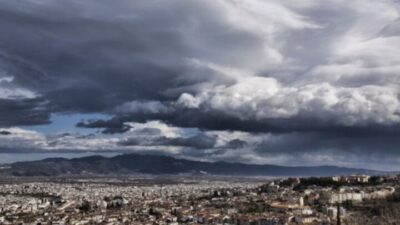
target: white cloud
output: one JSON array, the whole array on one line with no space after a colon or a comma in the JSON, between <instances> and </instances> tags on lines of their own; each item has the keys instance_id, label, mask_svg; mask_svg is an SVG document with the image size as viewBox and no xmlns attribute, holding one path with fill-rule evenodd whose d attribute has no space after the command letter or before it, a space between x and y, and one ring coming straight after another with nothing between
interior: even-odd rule
<instances>
[{"instance_id":1,"label":"white cloud","mask_svg":"<svg viewBox=\"0 0 400 225\"><path fill-rule=\"evenodd\" d=\"M327 121L333 121L337 124L349 126L352 125L385 124L393 124L400 123L400 103L398 90L394 88L377 86L365 86L353 88L349 87L337 87L327 83L312 84L296 87L284 87L273 78L251 77L242 80L236 84L227 87L223 86L218 86L210 90L206 90L195 96L187 94L182 95L179 102L188 107L202 105L207 108L232 116L245 120L257 120L283 118L289 118L301 116L305 116L309 118L322 119L322 122Z\"/></svg>"},{"instance_id":2,"label":"white cloud","mask_svg":"<svg viewBox=\"0 0 400 225\"><path fill-rule=\"evenodd\" d=\"M19 87L13 83L15 77L11 76L2 76L0 73L0 99L8 99L12 100L19 99L34 98L38 96L33 92L25 88Z\"/></svg>"},{"instance_id":3,"label":"white cloud","mask_svg":"<svg viewBox=\"0 0 400 225\"><path fill-rule=\"evenodd\" d=\"M130 101L132 102L125 103L121 106L117 107L116 111L123 114L128 113L145 113L149 114L160 113L166 113L170 111L171 109L162 103L158 101Z\"/></svg>"},{"instance_id":4,"label":"white cloud","mask_svg":"<svg viewBox=\"0 0 400 225\"><path fill-rule=\"evenodd\" d=\"M22 149L25 150L32 150L41 149L45 147L47 145L45 136L40 133L33 131L20 128L16 127L12 127L10 128L6 128L0 129L1 131L6 132L7 132L7 135L0 135L0 148L13 149L17 151Z\"/></svg>"},{"instance_id":5,"label":"white cloud","mask_svg":"<svg viewBox=\"0 0 400 225\"><path fill-rule=\"evenodd\" d=\"M183 135L184 135L185 129L176 127L170 126L160 121L148 121L150 122L142 123L137 123L133 122L127 124L132 127L130 131L125 134L125 136L130 136L133 132L134 136L138 134L134 131L142 130L147 128L151 128L160 130L162 135L166 137L171 138L179 137Z\"/></svg>"},{"instance_id":6,"label":"white cloud","mask_svg":"<svg viewBox=\"0 0 400 225\"><path fill-rule=\"evenodd\" d=\"M188 108L203 108L244 120L258 120L282 118L286 119L304 117L324 121L333 121L335 125L356 126L364 126L374 124L383 124L388 125L400 123L400 56L400 33L396 27L400 20L399 6L391 1L350 1L333 0L328 2L314 1L305 1L298 4L273 1L263 3L258 1L236 2L230 15L242 15L244 25L250 30L264 36L263 40L275 49L280 59L272 66L267 63L275 61L268 57L252 57L253 61L264 62L265 67L247 67L239 64L235 66L196 60L196 66L206 68L217 75L233 78L229 83L219 83L212 80L194 93L182 93L177 103ZM286 16L287 20L274 20ZM270 21L270 26L263 23ZM244 55L244 63L248 60ZM258 24L263 27L256 29ZM262 12L269 16L262 16Z\"/></svg>"}]
</instances>

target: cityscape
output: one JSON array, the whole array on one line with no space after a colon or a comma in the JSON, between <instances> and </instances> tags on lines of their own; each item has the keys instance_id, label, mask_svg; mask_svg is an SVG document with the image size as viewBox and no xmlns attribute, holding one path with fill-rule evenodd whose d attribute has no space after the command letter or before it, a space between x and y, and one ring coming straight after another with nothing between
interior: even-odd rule
<instances>
[{"instance_id":1,"label":"cityscape","mask_svg":"<svg viewBox=\"0 0 400 225\"><path fill-rule=\"evenodd\" d=\"M279 179L201 176L148 176L107 177L98 176L86 177L41 178L35 181L28 178L2 178L0 188L0 224L58 224L108 224L112 225L127 224L171 225L184 224L285 225L310 224L326 225L347 224L397 224L399 217L398 211L400 204L400 176L369 176L365 175L299 178L283 178Z\"/></svg>"},{"instance_id":2,"label":"cityscape","mask_svg":"<svg viewBox=\"0 0 400 225\"><path fill-rule=\"evenodd\" d=\"M400 0L0 0L0 225L400 225Z\"/></svg>"}]
</instances>

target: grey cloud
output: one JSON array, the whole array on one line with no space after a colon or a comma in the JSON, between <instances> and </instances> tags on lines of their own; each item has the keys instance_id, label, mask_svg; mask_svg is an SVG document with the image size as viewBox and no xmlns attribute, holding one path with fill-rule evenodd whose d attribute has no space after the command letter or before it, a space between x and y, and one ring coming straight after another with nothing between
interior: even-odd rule
<instances>
[{"instance_id":1,"label":"grey cloud","mask_svg":"<svg viewBox=\"0 0 400 225\"><path fill-rule=\"evenodd\" d=\"M180 137L172 138L163 136L151 137L147 137L147 139L143 139L142 137L130 137L126 139L119 142L120 145L125 146L174 146L191 148L198 149L209 149L214 147L216 143L217 137L213 136L208 136L204 134L199 134L194 136L186 137Z\"/></svg>"},{"instance_id":2,"label":"grey cloud","mask_svg":"<svg viewBox=\"0 0 400 225\"><path fill-rule=\"evenodd\" d=\"M144 129L140 129L132 131L131 133L137 135L154 136L160 136L162 133L163 132L159 129L155 128L142 128Z\"/></svg>"},{"instance_id":3,"label":"grey cloud","mask_svg":"<svg viewBox=\"0 0 400 225\"><path fill-rule=\"evenodd\" d=\"M318 133L314 132L282 134L269 136L259 143L254 145L254 153L258 159L274 159L281 164L302 165L336 165L357 167L364 168L372 168L382 170L393 170L397 167L399 156L398 146L400 145L398 138L400 130L380 133L379 129L375 131L362 131L356 132L349 130L350 131L343 130L339 133Z\"/></svg>"},{"instance_id":4,"label":"grey cloud","mask_svg":"<svg viewBox=\"0 0 400 225\"><path fill-rule=\"evenodd\" d=\"M348 20L335 21L326 16L330 14L346 16L355 24L360 19L354 16L354 8L331 2L335 7L327 7L322 4L314 4L314 8L293 8L274 1L267 3L253 1L254 6L266 4L281 10L285 18L276 18L272 15L264 15L257 11L251 16L245 13L246 4L232 4L228 1L208 1L204 4L198 4L195 0L183 3L178 1L160 2L154 6L145 1L140 1L133 4L129 1L122 1L110 7L106 1L96 1L95 7L91 1L83 3L76 1L59 3L43 1L40 5L33 1L26 2L3 3L1 27L8 36L0 36L4 68L16 78L15 82L41 95L50 102L51 112L103 112L108 114L134 112L142 115L134 121L149 120L162 114L181 113L168 107L169 102L176 101L183 91L193 93L196 98L219 89L219 85L225 85L226 89L197 100L209 105L204 111L214 110L222 117L232 117L239 120L259 121L258 112L268 113L266 118L295 117L303 102L289 100L303 91L301 86L285 86L294 82L301 83L307 82L306 70L282 71L283 68L293 66L308 68L317 65L324 66L324 62L318 59L328 59L333 53L327 47L315 48L310 45L321 38L332 43L353 26ZM232 90L250 84L244 79L236 79L247 72L254 75L268 73L284 86L269 99L263 95L244 101L238 100L241 107L232 107ZM332 109L332 113L319 110L322 106L317 105L317 110L312 109L311 117L331 114L335 119L343 117L339 109ZM264 35L274 35L288 40L287 48L278 48L274 40L265 39ZM243 14L242 20L248 27L232 22L231 13ZM290 46L296 45L309 49L322 49L326 52L294 51ZM258 27L280 27L272 34L265 30L249 29ZM281 75L291 73L295 76L286 81ZM330 28L340 26L343 30L334 34ZM270 72L271 62L281 57L278 62ZM259 105L257 109L247 108L247 103ZM288 64L286 58L296 59L294 64ZM342 88L332 85L331 90L336 91ZM272 88L268 84L262 83L264 89ZM202 83L209 83L207 87L198 87ZM174 123L168 119L174 116L166 115L166 121ZM217 106L214 101L224 101ZM364 4L353 3L359 8ZM35 38L24 40L27 35ZM315 107L306 103L305 108ZM242 111L250 118L243 118ZM126 131L121 124L119 130ZM392 103L399 102L393 97ZM383 18L381 22L391 22ZM43 81L35 81L37 76ZM357 88L348 91L357 92ZM178 118L175 125L181 123ZM378 100L371 100L372 105ZM107 133L120 132L111 130ZM308 15L302 18L301 13Z\"/></svg>"},{"instance_id":5,"label":"grey cloud","mask_svg":"<svg viewBox=\"0 0 400 225\"><path fill-rule=\"evenodd\" d=\"M0 135L11 135L12 133L8 131L4 130L1 130L0 133Z\"/></svg>"},{"instance_id":6,"label":"grey cloud","mask_svg":"<svg viewBox=\"0 0 400 225\"><path fill-rule=\"evenodd\" d=\"M46 124L50 123L50 111L47 106L47 102L39 98L33 99L22 99L14 100L4 99L0 99L0 127L16 126L21 125L31 125Z\"/></svg>"},{"instance_id":7,"label":"grey cloud","mask_svg":"<svg viewBox=\"0 0 400 225\"><path fill-rule=\"evenodd\" d=\"M136 138L132 137L131 137L129 138L128 138L124 140L119 141L119 143L118 144L122 146L137 146L144 145L143 140L143 139Z\"/></svg>"},{"instance_id":8,"label":"grey cloud","mask_svg":"<svg viewBox=\"0 0 400 225\"><path fill-rule=\"evenodd\" d=\"M120 145L144 144L150 146L159 144L199 149L215 148L215 139L207 136L155 139L162 132L152 129L133 131L128 122L142 122L158 120L172 126L206 130L251 132L258 135L270 135L290 141L263 142L257 150L257 154L272 152L283 154L297 148L289 142L297 143L298 152L320 151L332 148L343 153L360 151L394 153L400 144L395 138L399 135L400 113L400 66L399 53L400 43L398 2L388 1L284 1L274 0L268 1L192 0L182 1L176 0L151 2L147 0L110 2L105 0L71 1L28 0L24 1L0 1L0 127L48 124L51 113L99 113L108 115L110 119L81 121L77 127L100 129L103 134L125 135L132 131L134 135L150 138L141 140L133 139ZM252 147L238 139L227 144L220 154L229 154L228 148L246 149ZM187 154L202 154L198 152L188 150Z\"/></svg>"},{"instance_id":9,"label":"grey cloud","mask_svg":"<svg viewBox=\"0 0 400 225\"><path fill-rule=\"evenodd\" d=\"M166 113L130 113L118 115L108 120L96 120L86 121L84 126L81 123L77 125L81 127L90 127L109 129L107 128L121 127L128 122L134 121L142 123L153 120L159 120L175 126L188 128L195 127L202 129L213 130L228 130L232 131L236 130L248 132L263 133L277 133L304 132L329 132L333 133L339 130L347 130L356 132L366 132L377 127L389 134L397 129L398 125L387 123L382 124L377 121L369 121L368 119L379 119L383 120L382 116L379 116L379 110L386 111L384 103L375 111L371 111L363 117L358 116L357 111L351 112L346 116L341 116L335 115L336 111L326 112L318 112L319 102L316 100L311 102L309 108L295 116L288 118L254 118L252 112L244 105L239 104L240 110L235 111L229 110L219 110L206 107L200 108L183 108L179 106L175 106L174 110ZM358 117L366 121L358 121ZM348 103L346 107L352 107ZM396 112L394 118L398 117ZM270 111L276 109L266 109ZM374 117L372 113L377 113ZM365 107L370 107L366 104Z\"/></svg>"},{"instance_id":10,"label":"grey cloud","mask_svg":"<svg viewBox=\"0 0 400 225\"><path fill-rule=\"evenodd\" d=\"M96 120L82 121L77 123L76 126L82 128L104 128L102 131L103 134L108 134L123 133L129 131L131 127L122 121L118 119L111 119L109 120Z\"/></svg>"},{"instance_id":11,"label":"grey cloud","mask_svg":"<svg viewBox=\"0 0 400 225\"><path fill-rule=\"evenodd\" d=\"M170 145L174 146L191 147L198 149L205 149L212 148L215 146L217 137L211 136L212 137L203 134L199 134L199 135L192 136L187 138L163 138L155 142L161 145Z\"/></svg>"},{"instance_id":12,"label":"grey cloud","mask_svg":"<svg viewBox=\"0 0 400 225\"><path fill-rule=\"evenodd\" d=\"M232 149L238 149L243 148L249 145L246 141L238 139L235 139L230 141L226 144L225 148Z\"/></svg>"},{"instance_id":13,"label":"grey cloud","mask_svg":"<svg viewBox=\"0 0 400 225\"><path fill-rule=\"evenodd\" d=\"M311 132L293 133L274 135L270 136L256 146L255 150L260 154L293 154L297 155L306 154L313 154L326 151L335 152L338 154L355 153L366 156L378 154L385 155L385 154L394 156L398 155L398 147L400 143L398 136L400 133L400 128L398 127L390 131L377 128L376 130L361 130L357 131L353 129L346 130L346 129L337 130L337 132L328 132L324 133L320 132Z\"/></svg>"},{"instance_id":14,"label":"grey cloud","mask_svg":"<svg viewBox=\"0 0 400 225\"><path fill-rule=\"evenodd\" d=\"M262 44L254 34L239 30L232 30L228 34L224 31L233 26L223 18L214 12L218 9L192 1L185 3L179 1L163 2L153 5L145 1L139 1L134 4L130 1L122 1L110 7L107 1L91 1L83 3L79 1L61 2L51 2L45 1L39 4L33 1L1 3L1 19L0 27L2 31L0 48L8 58L21 60L8 60L5 67L16 68L7 70L20 83L46 97L53 105L53 111L86 112L106 112L123 103L137 99L164 99L174 97L162 94L172 88L204 81L195 79L195 74L190 75L193 70L186 65L186 58L197 57L228 62L225 56L232 55L230 62L241 62L240 57L234 57L234 52L264 54L259 50ZM201 45L215 46L219 51L204 51ZM21 61L35 69L20 71ZM42 73L43 82L34 81L38 70ZM181 18L191 18L186 20Z\"/></svg>"}]
</instances>

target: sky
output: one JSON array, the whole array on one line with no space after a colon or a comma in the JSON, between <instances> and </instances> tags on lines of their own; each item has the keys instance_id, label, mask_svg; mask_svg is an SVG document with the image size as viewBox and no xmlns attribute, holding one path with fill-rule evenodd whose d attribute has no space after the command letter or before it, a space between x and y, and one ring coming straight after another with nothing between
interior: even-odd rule
<instances>
[{"instance_id":1,"label":"sky","mask_svg":"<svg viewBox=\"0 0 400 225\"><path fill-rule=\"evenodd\" d=\"M386 170L400 170L400 1L396 0L183 0L120 0L111 2L106 0L0 0L0 152L83 151L106 151L162 154L188 159L286 165L331 165Z\"/></svg>"}]
</instances>

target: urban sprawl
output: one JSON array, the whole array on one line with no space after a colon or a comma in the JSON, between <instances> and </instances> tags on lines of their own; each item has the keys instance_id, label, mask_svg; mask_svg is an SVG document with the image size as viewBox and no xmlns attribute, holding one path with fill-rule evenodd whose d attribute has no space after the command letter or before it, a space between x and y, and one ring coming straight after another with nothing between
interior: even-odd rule
<instances>
[{"instance_id":1,"label":"urban sprawl","mask_svg":"<svg viewBox=\"0 0 400 225\"><path fill-rule=\"evenodd\" d=\"M49 181L2 180L0 186L0 224L50 224L54 225L71 224L77 225L92 224L107 224L111 225L124 224L172 225L185 224L287 225L304 224L400 224L395 209L399 208L398 202L400 178L396 176L375 176L357 175L316 178L295 178L244 180L232 179L217 180L187 178L178 182L132 182L136 178L92 178Z\"/></svg>"}]
</instances>

